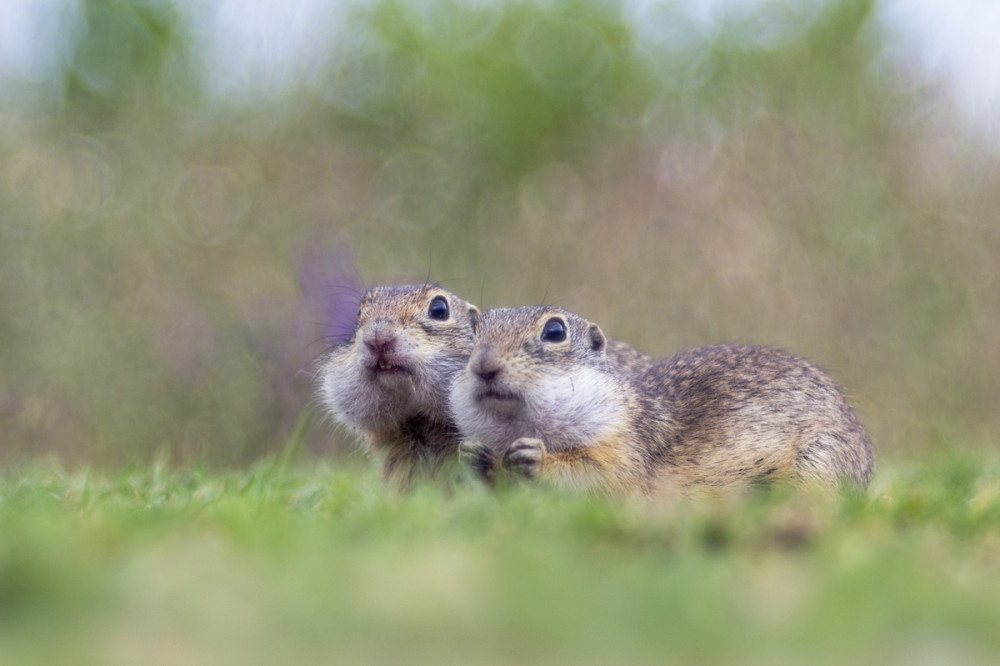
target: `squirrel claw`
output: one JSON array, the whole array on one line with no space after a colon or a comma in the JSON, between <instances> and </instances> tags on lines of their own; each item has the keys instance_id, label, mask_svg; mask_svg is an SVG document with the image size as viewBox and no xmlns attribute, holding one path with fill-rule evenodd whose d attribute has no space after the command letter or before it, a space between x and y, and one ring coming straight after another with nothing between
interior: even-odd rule
<instances>
[{"instance_id":1,"label":"squirrel claw","mask_svg":"<svg viewBox=\"0 0 1000 666\"><path fill-rule=\"evenodd\" d=\"M483 481L489 485L493 485L495 474L496 460L493 451L487 447L476 443L466 442L462 442L459 449L461 458Z\"/></svg>"},{"instance_id":2,"label":"squirrel claw","mask_svg":"<svg viewBox=\"0 0 1000 666\"><path fill-rule=\"evenodd\" d=\"M539 470L544 450L544 445L541 439L525 438L519 438L503 454L503 467L512 472L520 474L528 478L532 478L536 476Z\"/></svg>"}]
</instances>

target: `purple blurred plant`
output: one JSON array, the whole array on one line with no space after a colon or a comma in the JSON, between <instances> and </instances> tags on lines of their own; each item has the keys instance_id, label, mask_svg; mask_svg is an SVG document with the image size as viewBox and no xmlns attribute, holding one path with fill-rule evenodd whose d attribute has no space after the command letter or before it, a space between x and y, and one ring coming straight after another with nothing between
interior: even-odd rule
<instances>
[{"instance_id":1,"label":"purple blurred plant","mask_svg":"<svg viewBox=\"0 0 1000 666\"><path fill-rule=\"evenodd\" d=\"M336 344L347 340L355 328L360 300L365 288L357 272L353 249L348 245L339 245L333 248L314 248L307 250L300 262L299 275L299 285L309 312L320 317L319 323L328 344Z\"/></svg>"}]
</instances>

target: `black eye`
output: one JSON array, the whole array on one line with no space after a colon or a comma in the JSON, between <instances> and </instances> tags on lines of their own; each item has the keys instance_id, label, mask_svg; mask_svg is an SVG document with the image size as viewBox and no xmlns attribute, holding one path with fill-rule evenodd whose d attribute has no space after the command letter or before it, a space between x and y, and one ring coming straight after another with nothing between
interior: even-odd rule
<instances>
[{"instance_id":1,"label":"black eye","mask_svg":"<svg viewBox=\"0 0 1000 666\"><path fill-rule=\"evenodd\" d=\"M543 341L555 343L565 341L567 333L565 323L560 318L553 318L547 321L543 329L541 337Z\"/></svg>"},{"instance_id":2,"label":"black eye","mask_svg":"<svg viewBox=\"0 0 1000 666\"><path fill-rule=\"evenodd\" d=\"M433 319L441 321L445 321L449 318L450 312L447 300L442 296L436 296L431 302L428 308L428 316Z\"/></svg>"}]
</instances>

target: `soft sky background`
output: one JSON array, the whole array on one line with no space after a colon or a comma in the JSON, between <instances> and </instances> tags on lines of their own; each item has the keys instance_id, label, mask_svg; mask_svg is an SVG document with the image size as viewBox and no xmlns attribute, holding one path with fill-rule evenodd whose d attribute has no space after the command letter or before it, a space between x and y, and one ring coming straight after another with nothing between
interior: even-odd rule
<instances>
[{"instance_id":1,"label":"soft sky background","mask_svg":"<svg viewBox=\"0 0 1000 666\"><path fill-rule=\"evenodd\" d=\"M210 3L179 0L202 45L211 89L222 99L230 101L279 95L300 77L308 78L323 51L327 50L332 28L348 3L330 3L324 0L220 0ZM886 56L934 84L940 84L954 99L962 117L972 125L971 129L998 139L1000 135L996 120L1000 115L1000 2L989 0L881 0L877 17L895 39ZM10 83L43 82L62 59L78 3L73 0L4 0L0 5L0 96L11 89ZM753 13L762 3L757 0L679 1L692 20L687 27L708 32L718 26L720 15ZM657 0L632 0L629 4L638 24L645 29L657 23L649 18Z\"/></svg>"}]
</instances>

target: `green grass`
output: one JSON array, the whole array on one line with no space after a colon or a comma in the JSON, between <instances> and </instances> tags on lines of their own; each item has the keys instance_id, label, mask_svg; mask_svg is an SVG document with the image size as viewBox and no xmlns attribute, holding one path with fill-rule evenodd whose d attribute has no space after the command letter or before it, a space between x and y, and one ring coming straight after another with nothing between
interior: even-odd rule
<instances>
[{"instance_id":1,"label":"green grass","mask_svg":"<svg viewBox=\"0 0 1000 666\"><path fill-rule=\"evenodd\" d=\"M121 664L372 663L795 663L981 663L1000 653L1000 467L997 460L955 455L918 463L883 465L869 492L826 497L772 488L737 497L654 504L605 500L521 486L496 494L466 483L449 494L428 486L406 496L384 491L369 466L289 466L276 459L242 471L220 473L156 467L128 473L65 472L52 463L0 474L0 662Z\"/></svg>"}]
</instances>

